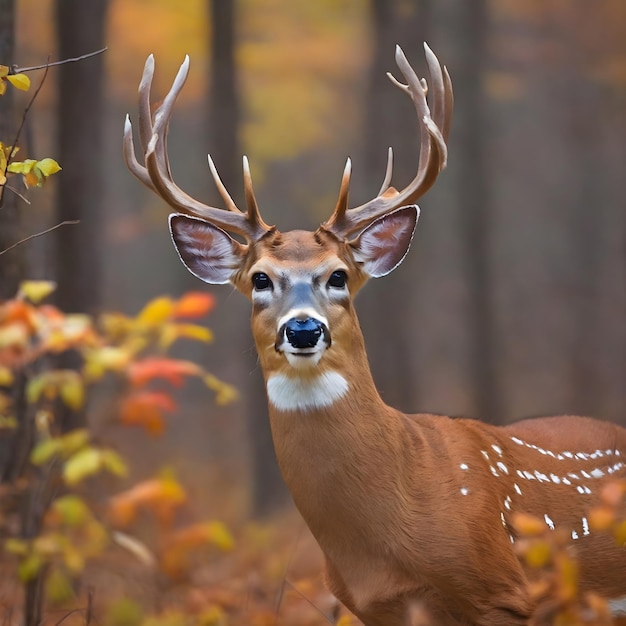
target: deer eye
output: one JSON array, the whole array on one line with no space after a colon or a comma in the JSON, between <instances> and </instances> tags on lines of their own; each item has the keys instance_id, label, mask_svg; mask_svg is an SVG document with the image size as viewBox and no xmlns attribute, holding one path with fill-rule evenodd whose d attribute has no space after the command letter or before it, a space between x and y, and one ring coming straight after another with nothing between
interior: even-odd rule
<instances>
[{"instance_id":1,"label":"deer eye","mask_svg":"<svg viewBox=\"0 0 626 626\"><path fill-rule=\"evenodd\" d=\"M338 270L333 272L330 277L327 283L329 287L340 288L344 288L347 280L347 276L346 272L342 270Z\"/></svg>"},{"instance_id":2,"label":"deer eye","mask_svg":"<svg viewBox=\"0 0 626 626\"><path fill-rule=\"evenodd\" d=\"M258 291L270 289L272 286L272 282L266 273L257 273L253 275L252 281L254 288Z\"/></svg>"}]
</instances>

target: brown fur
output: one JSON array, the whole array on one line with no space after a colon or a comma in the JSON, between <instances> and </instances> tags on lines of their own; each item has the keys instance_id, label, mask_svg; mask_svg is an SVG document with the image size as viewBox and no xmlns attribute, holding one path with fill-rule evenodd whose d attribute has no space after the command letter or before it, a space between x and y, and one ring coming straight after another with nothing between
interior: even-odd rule
<instances>
[{"instance_id":1,"label":"brown fur","mask_svg":"<svg viewBox=\"0 0 626 626\"><path fill-rule=\"evenodd\" d=\"M423 414L407 416L384 404L374 386L356 314L351 304L325 309L334 339L317 368L340 370L351 384L349 394L329 407L305 411L278 411L270 404L271 425L278 461L296 504L326 556L328 587L369 626L405 623L408 608L418 603L436 624L508 625L527 624L533 608L527 589L527 577L513 549L509 520L513 511L524 511L542 517L547 514L556 526L578 531L580 538L571 542L582 563L582 586L614 598L626 594L626 550L593 533L583 536L581 521L596 501L601 486L610 476L556 484L551 478L607 466L620 459L626 460L626 431L618 426L586 418L564 417L530 420L499 428L475 421ZM282 233L279 246L274 246L272 237L261 243L252 263L245 263L235 282L238 288L249 296L251 275L260 269L274 276L282 270L312 272L324 265L348 267L352 298L365 281L345 246L326 236L321 242L309 232ZM252 315L252 326L265 377L277 372L294 374L283 355L274 349L276 319L283 313L281 301ZM555 459L546 452L592 453L596 450L620 450L622 457L604 456L595 460ZM539 472L545 480L519 478L515 471ZM512 441L511 436L542 449L546 454ZM578 494L577 485L591 486L592 494ZM507 496L511 499L509 511L503 506ZM497 463L503 463L508 474L498 468ZM626 475L624 468L611 476Z\"/></svg>"}]
</instances>

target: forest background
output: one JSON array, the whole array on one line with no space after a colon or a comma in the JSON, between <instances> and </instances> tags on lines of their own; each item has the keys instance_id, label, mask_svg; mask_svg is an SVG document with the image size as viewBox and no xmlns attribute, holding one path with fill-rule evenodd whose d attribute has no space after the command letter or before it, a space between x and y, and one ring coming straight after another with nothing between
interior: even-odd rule
<instances>
[{"instance_id":1,"label":"forest background","mask_svg":"<svg viewBox=\"0 0 626 626\"><path fill-rule=\"evenodd\" d=\"M387 146L396 154L395 185L406 184L416 167L419 144L412 106L384 76L395 69L393 50L398 42L420 74L426 73L421 42L427 41L452 74L456 100L448 168L425 199L412 251L397 272L369 286L356 302L376 382L386 402L404 410L471 416L502 424L524 416L566 413L593 415L626 424L626 221L624 182L626 162L626 4L621 0L473 0L320 0L315 2L264 0L170 2L166 0L20 0L0 3L5 17L14 8L15 51L0 63L23 67L84 54L108 46L103 55L51 70L27 120L23 154L52 154L64 169L25 206L0 212L0 249L63 220L81 219L0 256L0 297L12 297L21 278L57 280L57 303L66 311L118 310L134 314L154 296L203 289L215 296L216 306L208 322L215 336L211 346L179 348L239 391L239 400L222 408L202 385L187 384L178 397L182 407L163 436L146 445L144 436L111 422L107 401L96 402L88 416L90 427L132 459L134 477L149 476L166 462L188 486L195 510L235 524L291 506L273 459L262 381L249 328L249 304L227 287L203 286L179 264L165 225L168 208L127 173L120 151L124 114L137 118L136 91L146 56L154 52L157 67L152 99L163 97L185 53L191 56L191 74L176 107L168 143L174 178L189 194L220 205L205 163L209 151L235 200L242 199L241 156L247 153L263 218L282 229L315 227L332 212L346 156L353 157L353 204L375 195L383 177ZM15 119L2 118L15 127L28 96L15 95Z\"/></svg>"}]
</instances>

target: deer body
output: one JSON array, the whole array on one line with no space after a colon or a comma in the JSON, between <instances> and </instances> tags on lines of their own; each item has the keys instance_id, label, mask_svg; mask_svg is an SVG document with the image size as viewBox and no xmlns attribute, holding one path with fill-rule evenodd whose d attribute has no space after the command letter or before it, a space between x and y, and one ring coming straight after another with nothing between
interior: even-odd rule
<instances>
[{"instance_id":1,"label":"deer body","mask_svg":"<svg viewBox=\"0 0 626 626\"><path fill-rule=\"evenodd\" d=\"M515 551L517 536L510 517L519 510L544 519L547 530L565 529L581 561L581 586L614 599L626 596L626 548L591 530L586 516L605 482L626 475L626 430L614 425L580 417L543 418L501 427L429 414L406 415L384 404L374 384L352 299L369 279L384 276L399 265L409 248L420 210L412 202L430 187L445 164L452 103L450 78L427 48L427 59L433 83L431 108L426 104L426 89L398 48L395 59L409 84L395 83L413 99L421 128L420 164L414 180L401 192L390 187L392 154L380 195L362 206L348 210L349 160L346 167L335 212L316 232L298 231L283 233L264 223L258 210L246 159L244 165L247 212L241 212L225 190L210 159L209 164L228 211L200 204L181 191L172 180L165 144L169 117L187 73L186 61L163 103L153 116L148 107L154 61L148 59L140 88L140 136L146 167L136 161L130 122L125 127L125 158L132 173L182 213L170 216L170 230L180 258L192 273L209 283L231 283L252 302L252 330L266 384L273 438L279 466L296 504L326 556L328 584L337 597L369 626L405 625L413 608L423 610L432 624L455 626L511 626L528 624L534 609L527 576ZM229 236L229 232L244 237L245 244Z\"/></svg>"}]
</instances>

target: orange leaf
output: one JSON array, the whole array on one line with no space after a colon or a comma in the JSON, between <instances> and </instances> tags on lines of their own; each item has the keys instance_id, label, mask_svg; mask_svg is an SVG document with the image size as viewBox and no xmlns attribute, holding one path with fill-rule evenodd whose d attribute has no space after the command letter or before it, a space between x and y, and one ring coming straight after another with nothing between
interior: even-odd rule
<instances>
[{"instance_id":1,"label":"orange leaf","mask_svg":"<svg viewBox=\"0 0 626 626\"><path fill-rule=\"evenodd\" d=\"M201 292L189 292L181 297L175 304L173 312L173 317L178 318L196 318L201 317L209 313L214 308L215 300L212 294Z\"/></svg>"},{"instance_id":2,"label":"orange leaf","mask_svg":"<svg viewBox=\"0 0 626 626\"><path fill-rule=\"evenodd\" d=\"M163 392L142 391L144 392L135 392L124 399L121 406L120 416L120 420L123 424L144 427L148 433L155 436L162 434L164 427L163 416L163 412L173 412L177 410L176 402L167 394Z\"/></svg>"},{"instance_id":3,"label":"orange leaf","mask_svg":"<svg viewBox=\"0 0 626 626\"><path fill-rule=\"evenodd\" d=\"M546 524L539 518L524 512L518 512L513 515L512 523L516 530L522 535L528 537L535 537L544 534L546 530Z\"/></svg>"},{"instance_id":4,"label":"orange leaf","mask_svg":"<svg viewBox=\"0 0 626 626\"><path fill-rule=\"evenodd\" d=\"M186 494L180 485L171 478L160 478L142 481L131 488L111 498L109 505L109 515L113 524L124 527L132 523L140 509L152 511L163 524L169 522L176 508L183 504L186 499Z\"/></svg>"},{"instance_id":5,"label":"orange leaf","mask_svg":"<svg viewBox=\"0 0 626 626\"><path fill-rule=\"evenodd\" d=\"M612 508L605 506L600 506L593 509L589 512L589 525L593 530L602 531L608 530L613 524L615 520L615 512Z\"/></svg>"},{"instance_id":6,"label":"orange leaf","mask_svg":"<svg viewBox=\"0 0 626 626\"><path fill-rule=\"evenodd\" d=\"M188 361L154 357L145 359L131 364L128 368L127 373L129 380L133 386L138 387L142 386L156 378L164 379L176 386L181 386L185 376L202 374L201 368L194 363Z\"/></svg>"},{"instance_id":7,"label":"orange leaf","mask_svg":"<svg viewBox=\"0 0 626 626\"><path fill-rule=\"evenodd\" d=\"M601 492L601 497L604 503L610 506L615 507L619 505L619 504L626 495L626 481L620 481L616 480L610 482L604 486Z\"/></svg>"}]
</instances>

